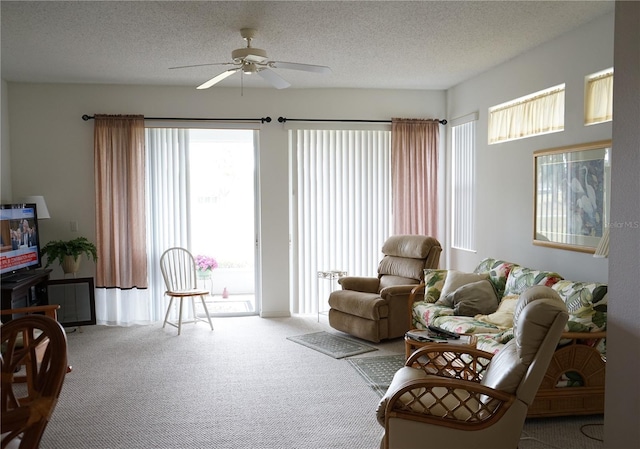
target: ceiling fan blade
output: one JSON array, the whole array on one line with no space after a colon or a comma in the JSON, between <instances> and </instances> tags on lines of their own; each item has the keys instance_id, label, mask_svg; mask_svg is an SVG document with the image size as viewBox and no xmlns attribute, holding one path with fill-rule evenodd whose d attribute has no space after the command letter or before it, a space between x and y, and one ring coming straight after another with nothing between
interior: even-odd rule
<instances>
[{"instance_id":1,"label":"ceiling fan blade","mask_svg":"<svg viewBox=\"0 0 640 449\"><path fill-rule=\"evenodd\" d=\"M258 73L260 76L274 86L275 88L280 89L286 88L290 86L290 83L285 80L273 71L267 68L264 68L258 71Z\"/></svg>"},{"instance_id":2,"label":"ceiling fan blade","mask_svg":"<svg viewBox=\"0 0 640 449\"><path fill-rule=\"evenodd\" d=\"M203 64L187 65L181 66L169 67L170 71L172 69L181 69L186 68L199 67L217 65L237 65L237 64L230 62L223 62L221 63L207 63Z\"/></svg>"},{"instance_id":3,"label":"ceiling fan blade","mask_svg":"<svg viewBox=\"0 0 640 449\"><path fill-rule=\"evenodd\" d=\"M197 87L197 89L206 89L212 86L221 81L240 70L240 68L235 68L237 69L232 69L225 71Z\"/></svg>"},{"instance_id":4,"label":"ceiling fan blade","mask_svg":"<svg viewBox=\"0 0 640 449\"><path fill-rule=\"evenodd\" d=\"M331 69L326 66L306 64L285 62L279 61L273 61L269 63L269 67L297 70L326 74L331 73Z\"/></svg>"}]
</instances>

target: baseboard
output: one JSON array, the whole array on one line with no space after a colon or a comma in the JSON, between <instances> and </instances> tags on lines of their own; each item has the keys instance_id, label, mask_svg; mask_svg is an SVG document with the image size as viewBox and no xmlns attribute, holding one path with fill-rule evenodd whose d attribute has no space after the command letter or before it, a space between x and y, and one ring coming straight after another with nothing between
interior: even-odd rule
<instances>
[{"instance_id":1,"label":"baseboard","mask_svg":"<svg viewBox=\"0 0 640 449\"><path fill-rule=\"evenodd\" d=\"M292 317L291 313L287 310L288 311L261 311L259 315L262 318L283 318Z\"/></svg>"}]
</instances>

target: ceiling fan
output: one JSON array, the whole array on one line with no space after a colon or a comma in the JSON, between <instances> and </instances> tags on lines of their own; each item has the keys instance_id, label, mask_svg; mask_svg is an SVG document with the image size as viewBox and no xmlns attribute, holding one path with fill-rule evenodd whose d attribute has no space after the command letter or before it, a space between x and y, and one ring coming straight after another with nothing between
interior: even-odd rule
<instances>
[{"instance_id":1,"label":"ceiling fan","mask_svg":"<svg viewBox=\"0 0 640 449\"><path fill-rule=\"evenodd\" d=\"M170 67L170 69L179 69L215 65L233 65L237 67L224 71L197 87L197 89L206 89L214 85L237 72L241 72L242 75L250 75L256 73L276 88L281 89L289 87L291 84L271 69L278 68L296 70L319 73L330 73L331 69L326 66L287 62L277 61L273 61L268 58L265 50L252 47L251 42L257 31L251 28L244 28L240 30L242 38L247 42L247 47L238 49L232 51L232 62L212 63Z\"/></svg>"}]
</instances>

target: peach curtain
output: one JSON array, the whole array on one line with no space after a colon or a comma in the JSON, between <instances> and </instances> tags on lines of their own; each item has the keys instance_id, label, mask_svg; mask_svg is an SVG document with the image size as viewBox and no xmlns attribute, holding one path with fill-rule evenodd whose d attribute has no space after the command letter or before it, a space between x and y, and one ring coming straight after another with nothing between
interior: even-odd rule
<instances>
[{"instance_id":1,"label":"peach curtain","mask_svg":"<svg viewBox=\"0 0 640 449\"><path fill-rule=\"evenodd\" d=\"M145 138L144 117L137 115L96 115L94 133L94 172L95 176L97 244L98 253L96 286L103 288L147 288L146 224L145 219Z\"/></svg>"},{"instance_id":2,"label":"peach curtain","mask_svg":"<svg viewBox=\"0 0 640 449\"><path fill-rule=\"evenodd\" d=\"M433 236L437 238L437 224L438 198L437 194L438 174L439 120L405 119L393 118L392 123L392 151L393 229L394 234L417 234Z\"/></svg>"}]
</instances>

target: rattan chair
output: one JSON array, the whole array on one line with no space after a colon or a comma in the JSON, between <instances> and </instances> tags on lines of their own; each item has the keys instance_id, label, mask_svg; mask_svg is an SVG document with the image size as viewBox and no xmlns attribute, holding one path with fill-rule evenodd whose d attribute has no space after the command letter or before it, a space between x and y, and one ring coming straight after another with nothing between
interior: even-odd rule
<instances>
[{"instance_id":1,"label":"rattan chair","mask_svg":"<svg viewBox=\"0 0 640 449\"><path fill-rule=\"evenodd\" d=\"M205 301L205 296L209 295L210 291L197 288L197 273L195 261L192 255L188 250L178 247L174 247L165 251L162 255L160 261L160 265L166 288L165 295L169 296L170 299L163 325L163 329L168 324L177 328L180 336L182 323L194 323L198 321L208 322L212 331L213 327ZM188 321L183 321L183 303L185 298L190 298L191 300L193 319ZM170 312L171 312L174 299L179 300L178 323L169 321ZM196 310L195 297L200 297L205 313L206 319L201 318L197 315Z\"/></svg>"},{"instance_id":2,"label":"rattan chair","mask_svg":"<svg viewBox=\"0 0 640 449\"><path fill-rule=\"evenodd\" d=\"M13 319L0 327L2 353L0 358L1 364L1 391L0 395L2 436L0 448L13 447L23 449L33 449L37 448L57 402L67 370L67 344L66 335L61 325L53 319L47 316L32 314ZM26 375L28 388L15 380L19 375Z\"/></svg>"},{"instance_id":3,"label":"rattan chair","mask_svg":"<svg viewBox=\"0 0 640 449\"><path fill-rule=\"evenodd\" d=\"M463 448L490 449L516 449L530 404L531 405L551 360L568 318L566 306L554 290L544 286L535 286L524 292L518 301L514 315L514 338L496 355L487 352L451 344L436 344L423 347L414 352L403 367L395 375L388 390L381 400L377 412L377 419L385 430L382 445L384 449L410 449L445 447L449 449Z\"/></svg>"}]
</instances>

